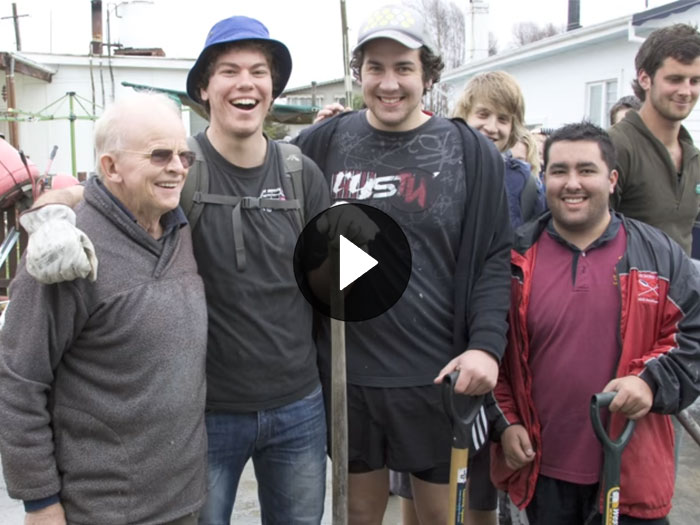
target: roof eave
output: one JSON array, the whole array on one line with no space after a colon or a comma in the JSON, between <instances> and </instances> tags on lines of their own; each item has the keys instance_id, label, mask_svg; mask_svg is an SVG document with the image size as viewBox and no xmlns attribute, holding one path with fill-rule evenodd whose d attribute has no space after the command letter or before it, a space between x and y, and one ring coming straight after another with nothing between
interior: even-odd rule
<instances>
[{"instance_id":1,"label":"roof eave","mask_svg":"<svg viewBox=\"0 0 700 525\"><path fill-rule=\"evenodd\" d=\"M628 25L632 19L632 14L606 22L574 30L540 40L515 49L504 52L481 60L468 63L443 74L441 80L447 82L487 70L491 70L515 65L519 63L537 58L544 58L580 47L591 45L626 35L628 31Z\"/></svg>"},{"instance_id":2,"label":"roof eave","mask_svg":"<svg viewBox=\"0 0 700 525\"><path fill-rule=\"evenodd\" d=\"M50 83L54 74L57 72L56 70L33 60L17 52L0 52L0 68L9 71L12 67L12 63L14 60L14 72L44 81Z\"/></svg>"}]
</instances>

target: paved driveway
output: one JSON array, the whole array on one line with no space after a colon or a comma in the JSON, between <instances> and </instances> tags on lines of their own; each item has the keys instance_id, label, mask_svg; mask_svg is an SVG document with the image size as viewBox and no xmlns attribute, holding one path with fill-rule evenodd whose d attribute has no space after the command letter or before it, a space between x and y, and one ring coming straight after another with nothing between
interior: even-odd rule
<instances>
[{"instance_id":1,"label":"paved driveway","mask_svg":"<svg viewBox=\"0 0 700 525\"><path fill-rule=\"evenodd\" d=\"M700 447L686 433L681 449L681 456L674 505L670 517L672 525L697 525L700 521ZM252 466L249 462L245 470L239 488L239 493L231 523L238 525L252 525L260 523L256 486ZM7 494L4 480L0 475L0 525L22 525L24 512L21 503L10 499ZM383 525L400 525L397 497L391 497ZM331 525L330 486L330 467L328 473L328 485L326 497L326 510L322 524ZM700 423L700 399L691 409L691 412Z\"/></svg>"}]
</instances>

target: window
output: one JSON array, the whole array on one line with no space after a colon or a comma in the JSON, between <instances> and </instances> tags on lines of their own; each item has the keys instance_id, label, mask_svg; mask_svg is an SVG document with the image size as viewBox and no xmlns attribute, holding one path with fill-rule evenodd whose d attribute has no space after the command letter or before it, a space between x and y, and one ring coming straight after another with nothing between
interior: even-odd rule
<instances>
[{"instance_id":1,"label":"window","mask_svg":"<svg viewBox=\"0 0 700 525\"><path fill-rule=\"evenodd\" d=\"M603 128L607 128L609 124L608 119L609 111L618 99L618 84L617 80L607 80L589 83L586 86L586 98L587 102L586 113L587 119L593 123Z\"/></svg>"},{"instance_id":2,"label":"window","mask_svg":"<svg viewBox=\"0 0 700 525\"><path fill-rule=\"evenodd\" d=\"M287 102L289 105L308 106L312 106L312 95L298 95L300 96L287 97ZM324 102L324 95L316 95L315 100L315 106L319 107L323 106Z\"/></svg>"}]
</instances>

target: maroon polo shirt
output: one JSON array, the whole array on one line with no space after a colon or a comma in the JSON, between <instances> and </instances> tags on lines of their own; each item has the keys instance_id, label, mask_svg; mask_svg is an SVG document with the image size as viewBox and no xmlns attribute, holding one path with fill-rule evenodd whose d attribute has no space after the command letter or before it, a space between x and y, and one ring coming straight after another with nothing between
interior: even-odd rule
<instances>
[{"instance_id":1,"label":"maroon polo shirt","mask_svg":"<svg viewBox=\"0 0 700 525\"><path fill-rule=\"evenodd\" d=\"M533 400L541 423L542 453L541 475L578 484L598 483L602 462L602 449L593 432L589 415L590 398L593 394L601 391L614 375L620 352L619 330L620 294L615 265L625 252L626 234L619 218L612 215L612 219L603 235L583 251L567 242L556 233L551 221L539 239L527 319L529 337Z\"/></svg>"}]
</instances>

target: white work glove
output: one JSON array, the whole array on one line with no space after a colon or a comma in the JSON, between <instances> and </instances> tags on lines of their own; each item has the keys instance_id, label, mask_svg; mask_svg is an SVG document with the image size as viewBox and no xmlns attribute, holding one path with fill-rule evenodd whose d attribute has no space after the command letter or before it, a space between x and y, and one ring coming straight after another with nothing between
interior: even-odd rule
<instances>
[{"instance_id":1,"label":"white work glove","mask_svg":"<svg viewBox=\"0 0 700 525\"><path fill-rule=\"evenodd\" d=\"M40 282L46 284L73 280L77 278L87 278L92 281L96 280L98 263L93 244L84 232L75 227L76 217L74 212L70 207L60 204L49 204L23 213L20 217L20 223L30 235L25 255L27 272Z\"/></svg>"}]
</instances>

